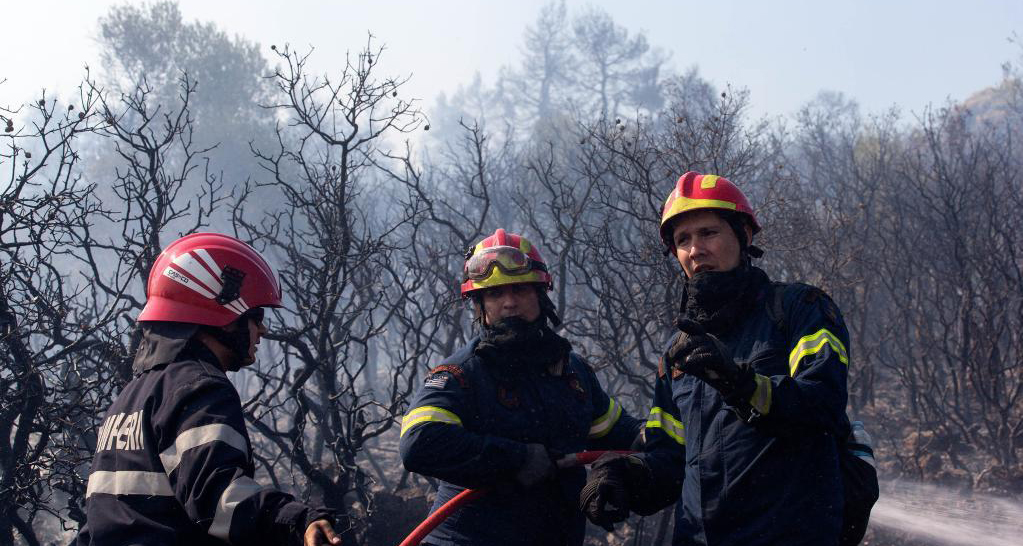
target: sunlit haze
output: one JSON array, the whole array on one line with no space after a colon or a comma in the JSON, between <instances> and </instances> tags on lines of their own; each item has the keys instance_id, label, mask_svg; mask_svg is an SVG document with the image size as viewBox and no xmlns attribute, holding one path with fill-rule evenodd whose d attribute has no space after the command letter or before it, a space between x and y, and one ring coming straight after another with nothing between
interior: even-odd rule
<instances>
[{"instance_id":1,"label":"sunlit haze","mask_svg":"<svg viewBox=\"0 0 1023 546\"><path fill-rule=\"evenodd\" d=\"M789 115L822 90L840 91L859 102L866 112L876 112L897 103L905 113L921 111L926 105L966 99L972 93L1000 82L1002 63L1019 58L1022 49L1008 39L1023 29L1023 3L1017 0L961 1L885 1L829 2L790 0L765 2L701 1L582 2L568 1L570 15L589 4L599 6L632 32L646 31L651 44L672 53L670 65L680 71L696 64L704 77L717 86L729 84L750 89L754 115ZM370 32L390 48L381 68L389 73L413 75L406 92L423 99L427 110L438 94L470 82L477 71L491 83L500 66L519 62L524 28L535 20L545 1L491 2L449 1L335 1L181 0L179 4L185 20L211 21L224 30L260 44L266 54L271 43L316 48L315 66L326 71L349 50L358 50ZM111 0L80 0L73 2L7 2L3 5L5 44L0 59L0 106L12 106L34 97L42 87L64 96L81 80L84 64L97 65L97 18L119 3Z\"/></svg>"}]
</instances>

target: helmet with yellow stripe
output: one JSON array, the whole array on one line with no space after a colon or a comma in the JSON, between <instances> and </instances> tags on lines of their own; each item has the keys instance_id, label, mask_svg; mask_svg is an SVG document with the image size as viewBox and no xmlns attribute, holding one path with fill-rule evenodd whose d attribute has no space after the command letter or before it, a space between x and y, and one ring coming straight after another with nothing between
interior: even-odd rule
<instances>
[{"instance_id":1,"label":"helmet with yellow stripe","mask_svg":"<svg viewBox=\"0 0 1023 546\"><path fill-rule=\"evenodd\" d=\"M486 237L467 251L463 272L463 282L461 286L461 296L468 297L475 291L498 286L523 283L540 283L548 290L553 289L552 278L538 249L523 236L507 232L499 227L492 235Z\"/></svg>"},{"instance_id":2,"label":"helmet with yellow stripe","mask_svg":"<svg viewBox=\"0 0 1023 546\"><path fill-rule=\"evenodd\" d=\"M761 230L753 210L745 196L731 181L718 175L706 174L690 171L682 175L665 201L660 222L660 235L670 254L673 248L671 237L672 221L683 214L696 210L713 209L741 214L748 223L754 235Z\"/></svg>"}]
</instances>

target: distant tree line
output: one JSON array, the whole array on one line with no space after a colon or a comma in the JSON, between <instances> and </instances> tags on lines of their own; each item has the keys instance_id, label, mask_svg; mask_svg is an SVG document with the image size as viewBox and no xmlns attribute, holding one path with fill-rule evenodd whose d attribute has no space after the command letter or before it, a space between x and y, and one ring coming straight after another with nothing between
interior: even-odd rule
<instances>
[{"instance_id":1,"label":"distant tree line","mask_svg":"<svg viewBox=\"0 0 1023 546\"><path fill-rule=\"evenodd\" d=\"M868 422L884 478L902 478L1011 495L1023 494L1023 147L1023 101L1018 64L1008 64L994 101L936 106L910 119L894 110L866 116L841 93L823 93L787 121L752 118L747 90L710 85L695 69L673 74L666 55L592 7L570 16L563 3L550 3L526 31L521 65L504 67L492 85L479 80L442 99L428 118L402 88L407 78L383 76L389 53L372 39L323 77L308 67L314 53L279 44L262 49L204 23L184 23L174 2L148 6L113 8L100 22L105 71L86 74L74 100L42 95L32 103L0 107L0 402L0 543L46 544L82 522L88 470L102 413L130 377L146 277L161 248L183 233L209 229L234 234L264 252L279 270L287 306L276 312L258 364L236 375L261 472L256 477L352 515L346 544L396 544L421 513L429 481L403 472L395 452L400 419L424 372L474 335L473 317L457 292L465 249L499 227L528 235L552 267L563 331L630 411L645 415L658 359L678 308L681 277L656 236L660 209L676 178L689 169L727 176L751 196L765 229L757 243L767 251L762 265L775 280L799 280L823 286L842 308L852 336L849 413ZM668 513L631 521L613 538L591 528L591 543L661 545L671 534ZM872 544L913 544L911 538L873 530Z\"/></svg>"}]
</instances>

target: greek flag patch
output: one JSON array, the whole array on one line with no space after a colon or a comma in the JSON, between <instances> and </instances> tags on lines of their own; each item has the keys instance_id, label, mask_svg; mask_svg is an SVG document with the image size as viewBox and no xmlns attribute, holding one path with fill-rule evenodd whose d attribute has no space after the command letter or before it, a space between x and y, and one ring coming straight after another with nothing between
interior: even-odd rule
<instances>
[{"instance_id":1,"label":"greek flag patch","mask_svg":"<svg viewBox=\"0 0 1023 546\"><path fill-rule=\"evenodd\" d=\"M427 378L424 385L425 388L437 389L441 389L445 388L448 378L448 377L444 375L437 374Z\"/></svg>"}]
</instances>

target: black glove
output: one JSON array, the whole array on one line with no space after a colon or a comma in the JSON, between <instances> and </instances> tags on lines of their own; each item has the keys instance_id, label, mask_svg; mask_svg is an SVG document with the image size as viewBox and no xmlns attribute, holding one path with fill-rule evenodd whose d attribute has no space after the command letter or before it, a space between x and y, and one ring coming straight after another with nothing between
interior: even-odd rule
<instances>
[{"instance_id":1,"label":"black glove","mask_svg":"<svg viewBox=\"0 0 1023 546\"><path fill-rule=\"evenodd\" d=\"M580 508L590 521L610 532L614 530L613 525L626 519L629 515L631 507L636 504L638 495L649 488L652 481L651 473L643 460L637 457L618 453L605 453L594 462L585 485L580 493Z\"/></svg>"},{"instance_id":2,"label":"black glove","mask_svg":"<svg viewBox=\"0 0 1023 546\"><path fill-rule=\"evenodd\" d=\"M755 373L749 364L740 366L735 363L729 350L717 337L707 333L700 325L688 318L679 322L678 326L681 331L665 355L665 360L674 368L683 373L695 376L720 392L728 404L741 409L748 408L750 399L756 388Z\"/></svg>"},{"instance_id":3,"label":"black glove","mask_svg":"<svg viewBox=\"0 0 1023 546\"><path fill-rule=\"evenodd\" d=\"M522 467L517 471L514 478L516 483L522 487L528 489L548 480L554 476L557 469L552 459L545 446L538 444L526 444L527 452L526 460Z\"/></svg>"}]
</instances>

